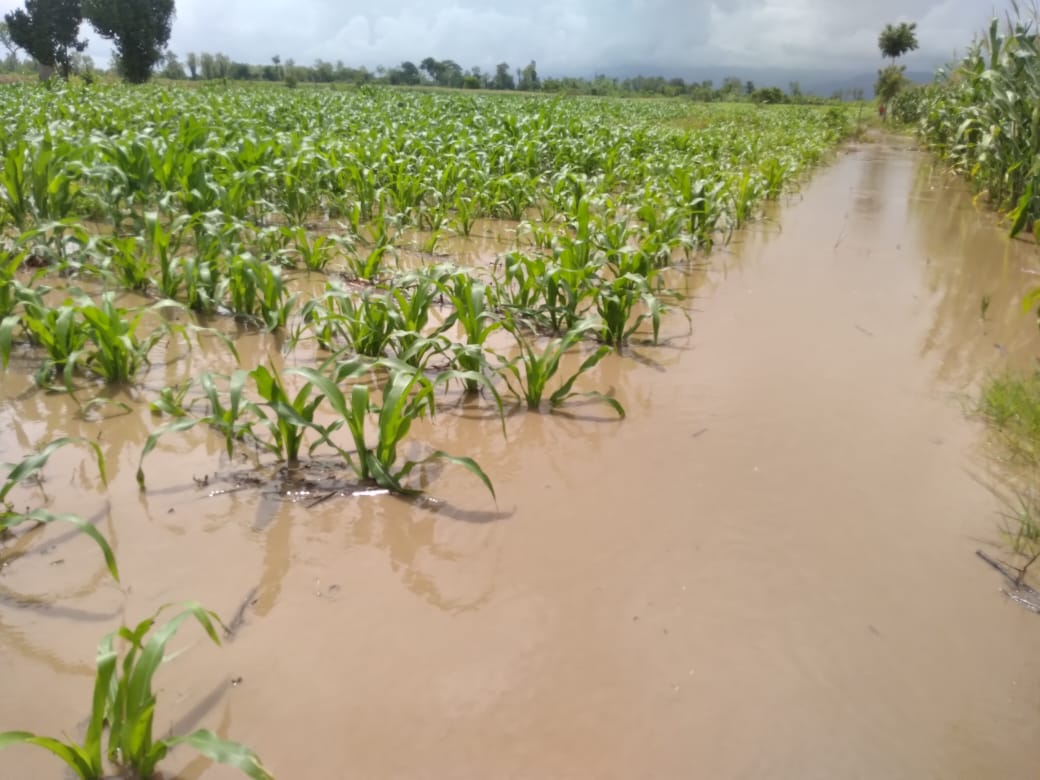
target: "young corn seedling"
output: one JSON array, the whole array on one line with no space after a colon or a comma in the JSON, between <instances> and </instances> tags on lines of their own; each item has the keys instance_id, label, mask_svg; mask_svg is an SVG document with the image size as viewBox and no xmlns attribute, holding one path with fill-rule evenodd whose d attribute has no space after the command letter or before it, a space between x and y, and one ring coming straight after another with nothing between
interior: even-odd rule
<instances>
[{"instance_id":1,"label":"young corn seedling","mask_svg":"<svg viewBox=\"0 0 1040 780\"><path fill-rule=\"evenodd\" d=\"M237 255L231 259L227 272L227 285L230 309L237 316L258 321L269 331L279 330L285 326L298 298L298 294L289 295L280 267L262 261L247 253Z\"/></svg>"},{"instance_id":2,"label":"young corn seedling","mask_svg":"<svg viewBox=\"0 0 1040 780\"><path fill-rule=\"evenodd\" d=\"M356 364L341 364L330 377L310 368L291 369L319 390L339 417L335 429L341 423L348 428L354 443L353 454L332 444L361 479L402 494L414 494L420 491L405 486L401 481L417 466L436 460L443 460L463 467L476 476L495 497L494 487L487 475L472 458L454 456L439 450L421 460L399 462L398 449L407 436L414 421L435 412L435 383L410 366L388 364L390 371L382 392L381 404L376 408L371 402L369 386L361 383L352 385L349 398L339 389L343 382L358 375L367 366ZM375 442L370 445L366 430L366 423L372 410L377 412ZM334 430L331 426L320 442L332 443L327 436Z\"/></svg>"},{"instance_id":3,"label":"young corn seedling","mask_svg":"<svg viewBox=\"0 0 1040 780\"><path fill-rule=\"evenodd\" d=\"M386 294L366 289L356 295L340 286L330 283L322 297L309 300L301 310L302 329L293 335L293 345L299 341L305 328L311 331L322 349L337 353L352 349L356 354L370 357L382 357L392 350L395 333L399 330L395 310Z\"/></svg>"},{"instance_id":4,"label":"young corn seedling","mask_svg":"<svg viewBox=\"0 0 1040 780\"><path fill-rule=\"evenodd\" d=\"M94 526L77 516L69 514L55 514L43 509L28 510L24 512L15 512L8 498L11 491L17 486L37 477L55 451L69 445L86 445L91 451L96 463L102 483L107 483L105 461L99 445L95 442L77 437L63 437L51 441L37 452L26 457L16 464L3 464L7 471L0 489L0 539L13 528L26 523L39 524L55 522L67 523L77 528L93 540L102 551L108 570L116 581L120 580L114 554L109 544Z\"/></svg>"},{"instance_id":5,"label":"young corn seedling","mask_svg":"<svg viewBox=\"0 0 1040 780\"><path fill-rule=\"evenodd\" d=\"M322 395L311 396L313 388L310 383L305 383L295 396L291 396L278 372L272 364L270 369L260 365L250 373L262 402L251 406L259 417L258 424L267 429L270 436L268 440L258 439L263 446L293 468L298 465L305 434L308 429L314 429L328 437L324 429L314 422L315 413L322 400Z\"/></svg>"},{"instance_id":6,"label":"young corn seedling","mask_svg":"<svg viewBox=\"0 0 1040 780\"><path fill-rule=\"evenodd\" d=\"M282 233L291 244L293 252L306 269L312 271L324 271L328 264L335 255L338 247L343 243L338 237L327 235L316 235L312 240L303 226L298 226L293 228L282 228Z\"/></svg>"},{"instance_id":7,"label":"young corn seedling","mask_svg":"<svg viewBox=\"0 0 1040 780\"><path fill-rule=\"evenodd\" d=\"M653 331L653 344L658 342L661 315L664 310L664 306L660 299L652 293L646 278L635 274L628 274L616 279L604 281L595 293L595 307L600 319L600 336L603 341L620 352L629 339L647 319L651 320ZM646 309L633 318L636 307L640 302Z\"/></svg>"},{"instance_id":8,"label":"young corn seedling","mask_svg":"<svg viewBox=\"0 0 1040 780\"><path fill-rule=\"evenodd\" d=\"M526 403L528 410L538 411L547 395L550 407L555 409L572 397L581 396L601 401L611 407L622 419L626 415L621 404L613 397L594 391L579 393L572 388L579 377L596 366L612 349L606 345L601 345L586 358L575 372L561 382L558 388L550 393L548 387L559 371L561 359L586 336L598 330L597 324L591 321L583 321L566 333L563 337L550 339L539 351L521 332L519 327L512 321L505 326L516 340L520 350L520 356L501 365L502 374L510 390L517 398Z\"/></svg>"},{"instance_id":9,"label":"young corn seedling","mask_svg":"<svg viewBox=\"0 0 1040 780\"><path fill-rule=\"evenodd\" d=\"M108 384L127 384L133 380L142 366L148 364L151 351L175 330L164 322L142 339L138 333L145 310L134 312L115 306L112 293L105 293L98 304L87 298L80 299L74 311L82 318L82 325L87 341L94 349L83 350L82 364L85 368L104 379Z\"/></svg>"},{"instance_id":10,"label":"young corn seedling","mask_svg":"<svg viewBox=\"0 0 1040 780\"><path fill-rule=\"evenodd\" d=\"M31 344L44 350L46 356L36 374L36 382L41 385L48 385L55 374L61 374L66 389L71 389L76 366L83 356L90 335L78 309L70 299L57 308L51 308L39 301L26 304L20 322ZM11 343L9 334L5 334L2 347L4 364L6 366Z\"/></svg>"},{"instance_id":11,"label":"young corn seedling","mask_svg":"<svg viewBox=\"0 0 1040 780\"><path fill-rule=\"evenodd\" d=\"M136 477L139 487L144 491L145 485L144 460L155 448L162 437L170 433L184 432L200 424L208 425L224 437L226 451L229 458L233 455L235 445L252 434L255 421L262 416L258 409L244 394L245 384L251 373L244 370L237 370L229 376L217 375L205 371L199 378L199 384L202 391L202 400L207 403L207 413L202 416L187 416L194 403L183 406L183 394L173 402L164 404L162 395L157 405L159 410L170 414L177 419L152 431L146 441L141 453ZM226 393L222 393L216 381L227 385Z\"/></svg>"},{"instance_id":12,"label":"young corn seedling","mask_svg":"<svg viewBox=\"0 0 1040 780\"><path fill-rule=\"evenodd\" d=\"M122 287L135 292L144 292L152 283L151 277L152 267L149 257L143 250L143 241L135 236L102 236L93 241L90 253L94 256L96 265L103 273L107 273Z\"/></svg>"},{"instance_id":13,"label":"young corn seedling","mask_svg":"<svg viewBox=\"0 0 1040 780\"><path fill-rule=\"evenodd\" d=\"M103 780L106 774L105 759L142 780L153 778L159 762L176 746L188 745L205 757L237 769L253 780L273 780L256 754L246 746L220 738L209 730L201 729L186 735L155 738L153 731L157 698L153 688L153 678L166 657L166 647L186 620L193 617L217 646L221 644L215 626L220 624L219 617L194 602L181 604L182 611L164 624L157 627L156 622L165 607L133 628L123 626L104 637L99 645L91 710L83 743L66 742L21 731L0 732L0 749L16 744L29 744L43 748L61 759L80 780ZM121 654L117 646L117 639L127 646ZM108 750L102 750L107 728Z\"/></svg>"},{"instance_id":14,"label":"young corn seedling","mask_svg":"<svg viewBox=\"0 0 1040 780\"><path fill-rule=\"evenodd\" d=\"M445 329L458 324L466 339L466 344L456 345L455 360L460 370L469 374L482 374L487 365L485 346L489 336L501 326L501 321L496 318L491 310L487 286L465 271L458 271L439 284L441 291L455 309L445 322ZM479 389L480 383L474 379L464 381L467 393L476 393Z\"/></svg>"}]
</instances>

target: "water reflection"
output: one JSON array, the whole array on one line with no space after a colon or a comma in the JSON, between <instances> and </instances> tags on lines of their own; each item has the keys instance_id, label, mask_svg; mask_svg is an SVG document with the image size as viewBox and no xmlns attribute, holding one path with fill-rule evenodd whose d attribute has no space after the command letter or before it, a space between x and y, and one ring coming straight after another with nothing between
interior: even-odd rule
<instances>
[{"instance_id":1,"label":"water reflection","mask_svg":"<svg viewBox=\"0 0 1040 780\"><path fill-rule=\"evenodd\" d=\"M933 294L932 321L921 347L923 355L934 354L940 360L939 378L963 385L975 381L983 371L1006 366L1030 369L1040 353L1040 338L1034 313L1023 313L1021 303L1024 293L1040 285L1040 277L1036 276L1040 254L1035 244L1010 239L999 219L980 204L975 203L966 185L949 177L924 158L917 169L907 207L913 219L907 221L920 248L921 268L927 289Z\"/></svg>"}]
</instances>

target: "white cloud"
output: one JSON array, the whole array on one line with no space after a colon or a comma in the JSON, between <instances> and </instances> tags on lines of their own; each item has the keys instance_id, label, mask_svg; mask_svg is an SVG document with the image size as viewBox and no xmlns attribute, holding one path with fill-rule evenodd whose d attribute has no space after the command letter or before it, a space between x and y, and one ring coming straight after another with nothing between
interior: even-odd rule
<instances>
[{"instance_id":1,"label":"white cloud","mask_svg":"<svg viewBox=\"0 0 1040 780\"><path fill-rule=\"evenodd\" d=\"M1000 13L1010 0L994 0L994 6L974 0L641 0L508 0L386 0L380 3L326 0L179 0L170 47L183 56L189 51L223 52L235 60L264 64L275 54L307 65L319 58L359 66L395 65L406 59L418 62L426 56L454 59L466 68L477 65L485 70L504 60L516 67L535 59L542 74L609 72L634 69L694 72L698 66L805 68L848 71L878 66L877 34L886 22L917 21L921 49L905 59L909 67L927 68L950 59L955 50L962 51L996 11ZM89 53L101 62L108 61L109 45L92 36ZM0 0L0 12L20 5L13 0Z\"/></svg>"}]
</instances>

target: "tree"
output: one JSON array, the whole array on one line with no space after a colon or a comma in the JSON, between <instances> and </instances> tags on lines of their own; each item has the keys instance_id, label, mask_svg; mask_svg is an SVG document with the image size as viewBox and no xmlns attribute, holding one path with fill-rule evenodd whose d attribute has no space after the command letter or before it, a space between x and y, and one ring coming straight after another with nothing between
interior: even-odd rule
<instances>
[{"instance_id":1,"label":"tree","mask_svg":"<svg viewBox=\"0 0 1040 780\"><path fill-rule=\"evenodd\" d=\"M197 80L198 74L199 63L197 55L193 52L189 52L186 57L186 64L192 81Z\"/></svg>"},{"instance_id":2,"label":"tree","mask_svg":"<svg viewBox=\"0 0 1040 780\"><path fill-rule=\"evenodd\" d=\"M780 104L785 102L785 97L781 89L777 87L768 87L755 90L751 97L753 102L761 104Z\"/></svg>"},{"instance_id":3,"label":"tree","mask_svg":"<svg viewBox=\"0 0 1040 780\"><path fill-rule=\"evenodd\" d=\"M895 59L910 51L916 50L918 46L916 35L916 23L901 23L897 26L888 23L879 35L878 45L883 57L891 58L891 65L895 65Z\"/></svg>"},{"instance_id":4,"label":"tree","mask_svg":"<svg viewBox=\"0 0 1040 780\"><path fill-rule=\"evenodd\" d=\"M421 76L418 67L410 61L403 61L399 67L393 69L389 72L388 79L391 84L406 85L417 85L421 83Z\"/></svg>"},{"instance_id":5,"label":"tree","mask_svg":"<svg viewBox=\"0 0 1040 780\"><path fill-rule=\"evenodd\" d=\"M174 0L84 0L83 9L84 15L100 36L114 42L121 74L129 83L142 83L148 80L154 67L160 60L170 36L172 20L175 12Z\"/></svg>"},{"instance_id":6,"label":"tree","mask_svg":"<svg viewBox=\"0 0 1040 780\"><path fill-rule=\"evenodd\" d=\"M12 72L18 69L19 64L17 54L17 47L11 39L7 24L4 22L0 22L0 44L8 51L0 66L0 70L7 72Z\"/></svg>"},{"instance_id":7,"label":"tree","mask_svg":"<svg viewBox=\"0 0 1040 780\"><path fill-rule=\"evenodd\" d=\"M70 67L70 57L73 52L83 52L87 42L78 38L82 17L80 0L26 0L24 9L18 9L3 16L12 43L23 49L45 69L59 68L63 76L67 78Z\"/></svg>"},{"instance_id":8,"label":"tree","mask_svg":"<svg viewBox=\"0 0 1040 780\"><path fill-rule=\"evenodd\" d=\"M204 80L208 80L216 78L216 73L215 60L212 54L204 52L200 55L199 64L201 75Z\"/></svg>"},{"instance_id":9,"label":"tree","mask_svg":"<svg viewBox=\"0 0 1040 780\"><path fill-rule=\"evenodd\" d=\"M907 81L903 74L906 66L900 66L890 65L883 69L878 71L878 78L874 87L875 94L882 104L889 103L895 96L905 85Z\"/></svg>"},{"instance_id":10,"label":"tree","mask_svg":"<svg viewBox=\"0 0 1040 780\"><path fill-rule=\"evenodd\" d=\"M741 92L743 88L741 80L735 76L725 77L719 91L719 95L721 99L735 99Z\"/></svg>"},{"instance_id":11,"label":"tree","mask_svg":"<svg viewBox=\"0 0 1040 780\"><path fill-rule=\"evenodd\" d=\"M184 68L180 62L177 55L172 51L168 51L163 55L161 75L165 78L172 80L183 80L187 77Z\"/></svg>"},{"instance_id":12,"label":"tree","mask_svg":"<svg viewBox=\"0 0 1040 780\"><path fill-rule=\"evenodd\" d=\"M526 91L537 91L540 87L540 82L537 74L535 61L533 59L527 66L520 70L518 89Z\"/></svg>"},{"instance_id":13,"label":"tree","mask_svg":"<svg viewBox=\"0 0 1040 780\"><path fill-rule=\"evenodd\" d=\"M439 83L440 79L441 63L432 57L428 56L422 60L419 67L422 71L426 72L432 81Z\"/></svg>"},{"instance_id":14,"label":"tree","mask_svg":"<svg viewBox=\"0 0 1040 780\"><path fill-rule=\"evenodd\" d=\"M515 82L508 63L503 62L496 65L496 73L490 86L494 89L504 90L507 89L511 90L515 88Z\"/></svg>"}]
</instances>

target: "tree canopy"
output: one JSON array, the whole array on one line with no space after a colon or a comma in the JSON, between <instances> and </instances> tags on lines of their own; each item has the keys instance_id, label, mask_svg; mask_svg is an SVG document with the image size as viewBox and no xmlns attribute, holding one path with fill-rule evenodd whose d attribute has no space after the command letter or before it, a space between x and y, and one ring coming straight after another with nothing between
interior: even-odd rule
<instances>
[{"instance_id":1,"label":"tree canopy","mask_svg":"<svg viewBox=\"0 0 1040 780\"><path fill-rule=\"evenodd\" d=\"M878 37L878 45L883 57L890 58L894 65L895 59L910 51L916 50L918 46L916 35L916 23L904 23L897 25L887 24Z\"/></svg>"},{"instance_id":2,"label":"tree canopy","mask_svg":"<svg viewBox=\"0 0 1040 780\"><path fill-rule=\"evenodd\" d=\"M170 37L175 8L174 0L84 0L83 13L100 36L113 41L115 45L119 70L125 79L132 83L142 83L148 80L154 67L162 58L163 52Z\"/></svg>"},{"instance_id":3,"label":"tree canopy","mask_svg":"<svg viewBox=\"0 0 1040 780\"><path fill-rule=\"evenodd\" d=\"M80 0L26 0L24 9L17 9L5 15L4 19L11 41L24 50L41 65L50 68L59 68L64 76L68 75L72 53L84 51L87 42L78 38L82 15Z\"/></svg>"}]
</instances>

